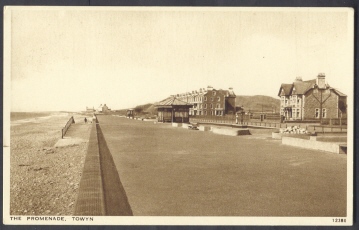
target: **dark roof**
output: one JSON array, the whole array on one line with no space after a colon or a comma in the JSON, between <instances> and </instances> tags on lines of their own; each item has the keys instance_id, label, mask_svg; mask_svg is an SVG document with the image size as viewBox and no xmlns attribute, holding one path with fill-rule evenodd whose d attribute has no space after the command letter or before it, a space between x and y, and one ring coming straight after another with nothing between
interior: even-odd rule
<instances>
[{"instance_id":1,"label":"dark roof","mask_svg":"<svg viewBox=\"0 0 359 230\"><path fill-rule=\"evenodd\" d=\"M290 95L293 84L282 84L279 91L278 96L280 96L281 92L282 88L283 89L286 96Z\"/></svg>"},{"instance_id":2,"label":"dark roof","mask_svg":"<svg viewBox=\"0 0 359 230\"><path fill-rule=\"evenodd\" d=\"M279 91L278 96L280 96L282 88L284 90L284 94L287 96L291 95L292 94L304 94L311 88L316 84L316 79L312 79L314 80L302 81L296 81L291 84L281 84L281 87ZM294 91L294 92L291 91L295 90Z\"/></svg>"},{"instance_id":3,"label":"dark roof","mask_svg":"<svg viewBox=\"0 0 359 230\"><path fill-rule=\"evenodd\" d=\"M316 79L312 79L314 80L302 81L296 81L293 83L295 90L296 91L292 94L305 94L308 90L309 89L313 87L316 83Z\"/></svg>"},{"instance_id":4,"label":"dark roof","mask_svg":"<svg viewBox=\"0 0 359 230\"><path fill-rule=\"evenodd\" d=\"M161 106L174 106L172 105L178 106L182 105L183 106L192 106L192 104L185 102L180 100L175 97L170 97L168 98L167 98L159 102L155 103L155 105L156 107Z\"/></svg>"},{"instance_id":5,"label":"dark roof","mask_svg":"<svg viewBox=\"0 0 359 230\"><path fill-rule=\"evenodd\" d=\"M279 97L281 93L281 90L283 89L286 96L292 95L301 95L305 94L308 90L312 89L313 87L316 83L316 79L311 79L313 80L303 81L296 81L291 84L282 84L278 94ZM330 86L330 89L340 96L347 96L336 89L331 87Z\"/></svg>"},{"instance_id":6,"label":"dark roof","mask_svg":"<svg viewBox=\"0 0 359 230\"><path fill-rule=\"evenodd\" d=\"M236 96L233 90L226 90L220 89L216 90L218 89L213 89L212 91L208 91L204 93L209 93L215 91L225 96L226 97L233 96L231 97L235 96L234 97Z\"/></svg>"},{"instance_id":7,"label":"dark roof","mask_svg":"<svg viewBox=\"0 0 359 230\"><path fill-rule=\"evenodd\" d=\"M340 96L346 97L348 95L346 95L338 90L334 88L329 88L331 89L337 94Z\"/></svg>"}]
</instances>

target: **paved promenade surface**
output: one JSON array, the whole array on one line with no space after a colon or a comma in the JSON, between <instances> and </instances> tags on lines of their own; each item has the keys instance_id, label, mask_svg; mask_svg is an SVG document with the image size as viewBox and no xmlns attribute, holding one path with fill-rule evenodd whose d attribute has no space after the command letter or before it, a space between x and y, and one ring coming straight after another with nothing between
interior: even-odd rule
<instances>
[{"instance_id":1,"label":"paved promenade surface","mask_svg":"<svg viewBox=\"0 0 359 230\"><path fill-rule=\"evenodd\" d=\"M281 145L279 141L267 138L262 134L255 134L251 136L227 136L181 128L175 128L168 124L156 124L149 122L134 120L112 116L98 116L101 128L114 161L134 215L175 216L335 216L346 216L346 169L347 159L346 155L338 155L324 152L308 150Z\"/></svg>"}]
</instances>

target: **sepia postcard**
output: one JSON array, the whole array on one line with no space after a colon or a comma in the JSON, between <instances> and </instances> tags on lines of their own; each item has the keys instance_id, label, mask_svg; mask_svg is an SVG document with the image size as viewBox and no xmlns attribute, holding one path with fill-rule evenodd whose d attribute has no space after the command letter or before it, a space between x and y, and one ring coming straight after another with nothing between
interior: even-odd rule
<instances>
[{"instance_id":1,"label":"sepia postcard","mask_svg":"<svg viewBox=\"0 0 359 230\"><path fill-rule=\"evenodd\" d=\"M67 7L5 6L4 11L4 40L3 169L3 223L9 225L277 225L349 226L353 224L354 17L354 10L350 8L252 8L230 7Z\"/></svg>"}]
</instances>

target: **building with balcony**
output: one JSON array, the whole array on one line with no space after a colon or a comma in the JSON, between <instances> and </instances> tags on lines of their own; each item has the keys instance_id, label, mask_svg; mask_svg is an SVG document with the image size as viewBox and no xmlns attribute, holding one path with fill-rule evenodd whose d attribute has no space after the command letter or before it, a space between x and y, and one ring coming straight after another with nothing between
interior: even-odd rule
<instances>
[{"instance_id":1,"label":"building with balcony","mask_svg":"<svg viewBox=\"0 0 359 230\"><path fill-rule=\"evenodd\" d=\"M190 103L192 106L189 111L189 115L196 116L196 115L205 116L215 116L234 115L236 112L236 108L235 104L236 100L236 96L232 88L227 89L229 90L215 89L208 85L207 89L203 88L190 92L174 95L178 99L185 102Z\"/></svg>"},{"instance_id":2,"label":"building with balcony","mask_svg":"<svg viewBox=\"0 0 359 230\"><path fill-rule=\"evenodd\" d=\"M339 118L346 116L346 106L347 96L336 89L329 86L325 80L325 74L321 73L315 79L304 81L298 76L292 84L282 84L277 95L280 97L280 115L284 117L287 120L317 120Z\"/></svg>"}]
</instances>

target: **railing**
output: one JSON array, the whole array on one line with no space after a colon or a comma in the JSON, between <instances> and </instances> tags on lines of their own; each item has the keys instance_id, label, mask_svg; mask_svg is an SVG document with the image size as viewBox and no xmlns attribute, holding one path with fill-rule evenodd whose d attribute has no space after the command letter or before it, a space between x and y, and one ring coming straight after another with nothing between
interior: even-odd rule
<instances>
[{"instance_id":1,"label":"railing","mask_svg":"<svg viewBox=\"0 0 359 230\"><path fill-rule=\"evenodd\" d=\"M343 125L339 125L335 126L331 125L310 125L309 127L313 129L314 132L320 132L324 133L329 132L347 132L347 126Z\"/></svg>"},{"instance_id":2,"label":"railing","mask_svg":"<svg viewBox=\"0 0 359 230\"><path fill-rule=\"evenodd\" d=\"M322 125L347 125L347 119L345 118L333 118L327 119L329 118L323 118L321 122Z\"/></svg>"},{"instance_id":3,"label":"railing","mask_svg":"<svg viewBox=\"0 0 359 230\"><path fill-rule=\"evenodd\" d=\"M303 124L299 123L295 124L289 123L285 123L265 121L255 120L249 120L241 122L239 118L237 123L236 124L236 120L231 117L226 118L224 117L217 117L219 118L213 117L215 118L191 118L190 121L192 123L211 123L221 125L221 124L225 125L229 125L233 127L235 125L254 126L268 128L273 128L282 129L287 128L293 126L304 129L310 132L347 132L347 126L343 125L331 125L333 126L327 125L312 125L303 123Z\"/></svg>"},{"instance_id":4,"label":"railing","mask_svg":"<svg viewBox=\"0 0 359 230\"><path fill-rule=\"evenodd\" d=\"M64 128L62 130L62 139L63 139L67 131L73 122L74 124L75 122L73 116L72 116L66 124Z\"/></svg>"},{"instance_id":5,"label":"railing","mask_svg":"<svg viewBox=\"0 0 359 230\"><path fill-rule=\"evenodd\" d=\"M209 116L201 115L198 115L190 117L191 122L201 122L216 123L231 124L235 124L236 122L236 117L235 115L217 116ZM239 123L242 119L242 121L247 121L249 120L249 116L247 115L242 116L244 117L238 116L237 120Z\"/></svg>"}]
</instances>

